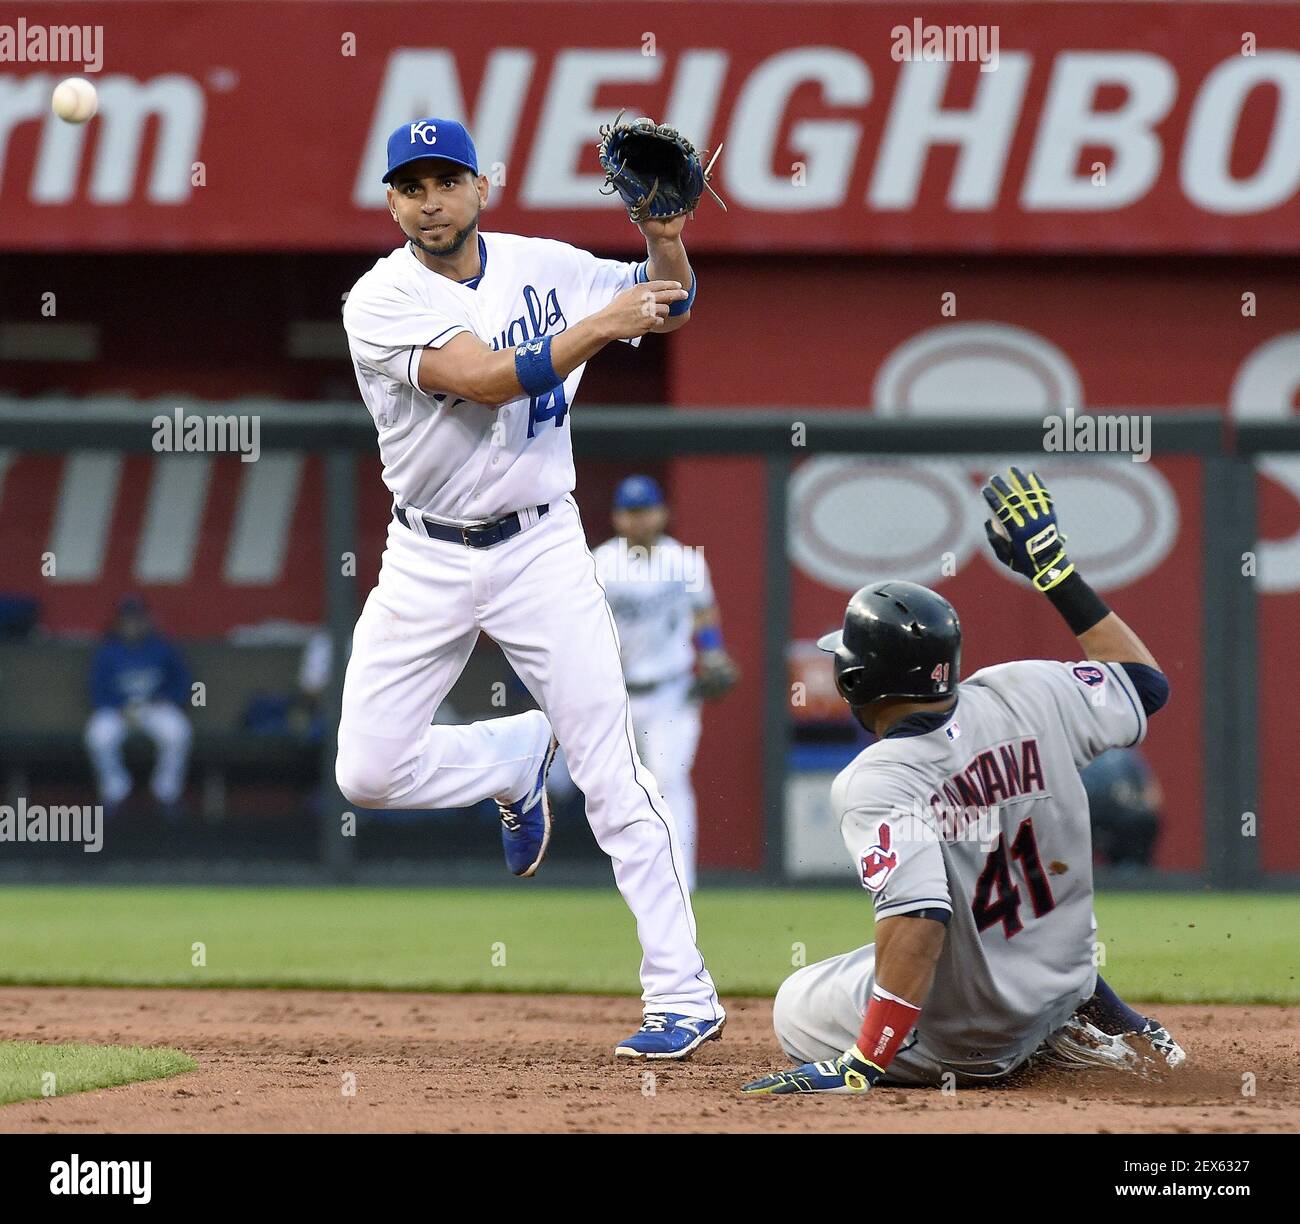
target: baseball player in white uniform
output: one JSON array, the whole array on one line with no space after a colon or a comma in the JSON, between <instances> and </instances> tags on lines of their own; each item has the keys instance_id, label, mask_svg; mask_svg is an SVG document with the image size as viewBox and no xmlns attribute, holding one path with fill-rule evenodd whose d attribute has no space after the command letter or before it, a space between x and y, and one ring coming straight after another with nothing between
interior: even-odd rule
<instances>
[{"instance_id":1,"label":"baseball player in white uniform","mask_svg":"<svg viewBox=\"0 0 1300 1224\"><path fill-rule=\"evenodd\" d=\"M959 684L961 632L956 612L942 596L910 582L880 581L855 593L841 629L818 643L833 653L837 687L861 724L878 738L837 777L831 792L845 844L876 909L876 943L799 970L782 985L773 1008L777 1038L798 1066L745 1085L748 1093L864 1092L874 1084L933 1085L997 1080L1035 1056L1057 1066L1144 1069L1149 1065L1179 1066L1187 1056L1165 1028L1125 1005L1096 973L1089 813L1079 770L1109 747L1137 744L1168 695L1168 682L1142 641L1091 589L1066 556L1050 496L1037 477L1013 467L983 490L998 525L987 528L997 556L1046 594L1077 637L1086 662L1022 661L988 667Z\"/></svg>"},{"instance_id":2,"label":"baseball player in white uniform","mask_svg":"<svg viewBox=\"0 0 1300 1224\"><path fill-rule=\"evenodd\" d=\"M623 670L641 759L655 776L675 818L689 885L693 890L696 876L697 815L691 776L701 729L700 700L721 695L734 683L738 673L724 650L720 616L703 550L687 547L666 533L668 511L661 487L651 476L632 475L621 482L614 494L612 519L616 534L594 550L598 576L618 626Z\"/></svg>"},{"instance_id":3,"label":"baseball player in white uniform","mask_svg":"<svg viewBox=\"0 0 1300 1224\"><path fill-rule=\"evenodd\" d=\"M614 626L579 519L568 417L587 360L613 340L630 341L685 325L696 292L681 236L685 217L642 223L648 258L637 264L601 259L561 242L478 230L490 190L467 130L449 119L428 118L400 126L388 140L388 205L407 241L358 279L342 314L361 394L376 423L384 474L395 505L380 574L356 626L344 687L336 772L340 790L354 805L385 808L455 808L493 796L500 806L506 862L515 875L530 876L542 862L551 829L544 781L558 739L586 799L587 816L636 922L642 948L643 1024L615 1053L631 1058L682 1058L721 1033L725 1015L699 950L682 851L667 804L637 756ZM481 631L492 635L541 709L464 726L432 726L433 715L460 674Z\"/></svg>"}]
</instances>

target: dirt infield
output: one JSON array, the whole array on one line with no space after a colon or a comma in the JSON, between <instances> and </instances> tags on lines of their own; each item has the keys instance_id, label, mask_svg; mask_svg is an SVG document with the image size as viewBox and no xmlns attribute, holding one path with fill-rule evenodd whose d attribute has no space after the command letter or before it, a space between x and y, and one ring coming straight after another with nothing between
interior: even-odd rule
<instances>
[{"instance_id":1,"label":"dirt infield","mask_svg":"<svg viewBox=\"0 0 1300 1224\"><path fill-rule=\"evenodd\" d=\"M50 1042L85 1041L178 1046L198 1060L199 1070L170 1079L0 1107L0 1131L94 1132L627 1131L800 1131L1013 1132L1018 1131L1295 1132L1300 1125L1300 1012L1281 1008L1186 1006L1154 1009L1190 1050L1193 1065L1159 1083L1106 1072L1074 1077L1039 1072L1012 1086L944 1093L934 1090L877 1090L868 1098L741 1098L738 1084L785 1063L770 1030L770 1001L731 999L727 1034L686 1065L635 1066L614 1062L611 1046L640 1020L636 1001L594 997L505 995L433 995L275 991L0 988L0 1029L8 1037ZM1254 1075L1254 1096L1243 1094L1243 1076Z\"/></svg>"}]
</instances>

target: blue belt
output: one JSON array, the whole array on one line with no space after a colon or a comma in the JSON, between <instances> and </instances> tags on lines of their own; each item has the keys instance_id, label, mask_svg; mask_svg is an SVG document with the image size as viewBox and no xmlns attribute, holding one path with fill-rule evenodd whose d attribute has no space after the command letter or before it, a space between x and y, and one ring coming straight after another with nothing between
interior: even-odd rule
<instances>
[{"instance_id":1,"label":"blue belt","mask_svg":"<svg viewBox=\"0 0 1300 1224\"><path fill-rule=\"evenodd\" d=\"M418 534L426 534L431 538L461 544L467 547L479 549L492 547L519 534L523 527L518 514L513 512L492 521L460 527L440 523L424 515L395 506L394 514L402 525ZM542 504L535 507L538 518L544 517L549 512L549 504ZM413 518L419 518L424 529L423 533L411 523Z\"/></svg>"}]
</instances>

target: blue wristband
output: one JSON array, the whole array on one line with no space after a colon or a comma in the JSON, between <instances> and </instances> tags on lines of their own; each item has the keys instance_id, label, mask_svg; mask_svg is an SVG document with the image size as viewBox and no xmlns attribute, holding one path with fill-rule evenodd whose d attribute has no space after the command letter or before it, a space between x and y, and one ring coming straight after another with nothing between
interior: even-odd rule
<instances>
[{"instance_id":1,"label":"blue wristband","mask_svg":"<svg viewBox=\"0 0 1300 1224\"><path fill-rule=\"evenodd\" d=\"M550 354L552 339L549 335L529 341L515 347L515 362L516 374L522 388L530 396L543 396L562 381L552 365Z\"/></svg>"},{"instance_id":2,"label":"blue wristband","mask_svg":"<svg viewBox=\"0 0 1300 1224\"><path fill-rule=\"evenodd\" d=\"M695 635L695 646L702 652L723 649L723 640L720 627L715 624L701 627Z\"/></svg>"},{"instance_id":3,"label":"blue wristband","mask_svg":"<svg viewBox=\"0 0 1300 1224\"><path fill-rule=\"evenodd\" d=\"M668 313L669 317L679 316L689 312L695 300L698 281L698 279L692 268L692 279L687 298L681 301L673 303L669 306Z\"/></svg>"}]
</instances>

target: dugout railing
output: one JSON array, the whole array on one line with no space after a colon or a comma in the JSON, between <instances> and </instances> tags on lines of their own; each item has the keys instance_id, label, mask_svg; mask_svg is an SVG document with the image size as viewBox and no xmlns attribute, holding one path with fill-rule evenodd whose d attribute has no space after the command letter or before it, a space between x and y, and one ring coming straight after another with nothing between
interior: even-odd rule
<instances>
[{"instance_id":1,"label":"dugout railing","mask_svg":"<svg viewBox=\"0 0 1300 1224\"><path fill-rule=\"evenodd\" d=\"M1240 557L1257 549L1257 458L1300 451L1300 421L1235 423L1218 410L1150 413L1153 456L1187 455L1199 459L1204 512L1202 624L1205 870L1197 874L1144 873L1125 879L1125 885L1244 887L1295 885L1297 878L1262 874L1256 837L1240 836L1242 812L1259 812L1259 662L1256 583L1241 577ZM791 578L785 529L791 471L800 460L819 454L937 458L996 453L1012 456L1042 453L1044 432L1041 420L999 417L899 420L846 410L736 408L709 410L588 406L570 418L578 458L635 461L701 456L747 456L761 459L765 470L764 561L767 585L764 639L763 743L788 745L791 725L787 663ZM325 460L320 505L324 536L323 597L336 663L325 723L335 726L346 647L360 605L355 579L344 576L335 559L356 549L357 528L356 454L375 454L375 435L370 417L351 404L243 400L186 405L186 411L257 416L262 451L280 448L320 453ZM153 416L172 410L165 401L0 400L0 449L18 452L55 452L103 449L129 453L154 451ZM763 757L762 789L766 837L762 877L773 882L787 878L782 858L786 753L768 750ZM384 873L356 870L353 842L339 837L336 813L347 805L339 794L321 806L320 865L322 875L340 881ZM332 781L334 742L328 734L321 749L321 775Z\"/></svg>"}]
</instances>

